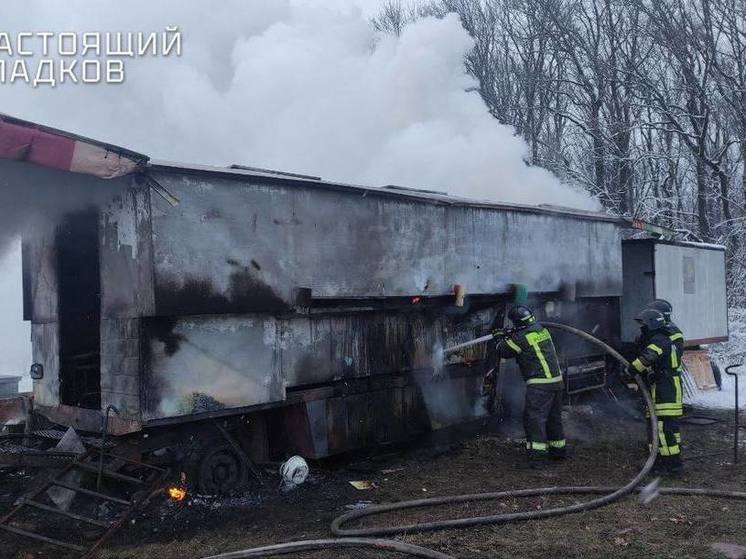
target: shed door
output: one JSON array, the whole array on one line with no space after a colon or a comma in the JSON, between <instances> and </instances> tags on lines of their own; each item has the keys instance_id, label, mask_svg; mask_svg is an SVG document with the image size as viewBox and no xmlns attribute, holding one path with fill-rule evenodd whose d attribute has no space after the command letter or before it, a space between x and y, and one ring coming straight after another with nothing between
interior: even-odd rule
<instances>
[{"instance_id":1,"label":"shed door","mask_svg":"<svg viewBox=\"0 0 746 559\"><path fill-rule=\"evenodd\" d=\"M59 340L60 362L59 378L60 384L60 403L83 408L101 409L100 342L100 292L98 214L95 208L65 216L57 231L56 239L57 261Z\"/></svg>"}]
</instances>

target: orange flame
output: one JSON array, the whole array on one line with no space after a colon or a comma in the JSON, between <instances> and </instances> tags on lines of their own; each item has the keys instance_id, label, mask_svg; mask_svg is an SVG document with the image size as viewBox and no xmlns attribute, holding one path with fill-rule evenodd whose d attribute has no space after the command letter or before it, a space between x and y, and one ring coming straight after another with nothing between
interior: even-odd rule
<instances>
[{"instance_id":1,"label":"orange flame","mask_svg":"<svg viewBox=\"0 0 746 559\"><path fill-rule=\"evenodd\" d=\"M177 501L181 501L185 499L187 492L183 487L176 486L172 486L167 489L167 493L170 499Z\"/></svg>"}]
</instances>

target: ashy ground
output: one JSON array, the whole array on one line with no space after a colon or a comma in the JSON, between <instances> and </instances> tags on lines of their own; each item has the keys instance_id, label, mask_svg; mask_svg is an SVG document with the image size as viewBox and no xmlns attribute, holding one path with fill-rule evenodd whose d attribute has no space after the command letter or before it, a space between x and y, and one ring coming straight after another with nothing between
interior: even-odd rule
<instances>
[{"instance_id":1,"label":"ashy ground","mask_svg":"<svg viewBox=\"0 0 746 559\"><path fill-rule=\"evenodd\" d=\"M159 499L114 538L100 556L112 559L193 559L254 546L310 538L329 537L332 518L368 503L383 503L423 497L542 486L622 484L633 476L645 458L644 423L624 414L610 414L586 406L568 409L566 422L572 443L572 459L536 472L525 468L520 426L511 423L485 424L475 432L442 434L409 446L312 465L313 472L306 484L286 495L278 490L276 476L266 474L266 486L236 497L219 499L194 496L179 504ZM635 557L708 558L727 557L711 547L714 543L746 546L746 502L708 498L662 497L645 506L634 496L598 510L539 521L401 536L397 539L439 550L460 558L536 558ZM715 415L722 421L711 425L683 425L688 471L680 480L664 480L662 484L746 490L746 449L741 463L734 465L732 412L693 410L689 413ZM361 522L394 524L540 508L572 503L588 497L559 496L489 502L392 514ZM55 550L39 548L20 538L0 533L0 556L16 559L60 559L68 557ZM19 473L0 472L0 511L7 509L26 478ZM376 557L375 553L351 550L342 552L313 552L300 557ZM374 488L358 491L348 481L371 481Z\"/></svg>"}]
</instances>

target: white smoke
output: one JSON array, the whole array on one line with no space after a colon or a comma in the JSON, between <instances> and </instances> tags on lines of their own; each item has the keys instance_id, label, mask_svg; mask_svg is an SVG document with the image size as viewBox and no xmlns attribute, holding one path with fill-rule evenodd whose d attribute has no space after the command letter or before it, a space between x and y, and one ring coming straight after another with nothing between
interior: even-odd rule
<instances>
[{"instance_id":1,"label":"white smoke","mask_svg":"<svg viewBox=\"0 0 746 559\"><path fill-rule=\"evenodd\" d=\"M28 325L22 322L22 315L23 311L21 285L21 259L20 242L15 242L4 256L0 254L0 374L4 374L17 376L26 375L30 362L30 334ZM30 389L29 380L25 379L20 388L25 391Z\"/></svg>"},{"instance_id":2,"label":"white smoke","mask_svg":"<svg viewBox=\"0 0 746 559\"><path fill-rule=\"evenodd\" d=\"M284 0L160 2L95 2L75 0L56 6L44 1L3 2L4 29L13 32L33 30L74 31L158 31L177 23L183 34L183 57L125 59L128 79L124 85L72 85L32 88L24 84L0 86L0 104L2 111L107 140L159 158L214 164L242 163L320 175L327 179L375 185L394 184L445 190L452 194L485 199L596 208L591 197L558 181L552 174L524 163L528 148L511 127L500 125L489 113L476 89L477 83L465 73L463 60L473 43L455 15L415 22L399 38L376 33L361 10L334 2L325 3Z\"/></svg>"},{"instance_id":3,"label":"white smoke","mask_svg":"<svg viewBox=\"0 0 746 559\"><path fill-rule=\"evenodd\" d=\"M452 195L532 204L545 203L593 209L596 201L543 170L524 164L528 146L511 129L492 118L476 90L476 82L464 72L463 58L473 43L455 15L415 22L399 37L376 35L368 20L379 0L224 0L212 3L206 0L115 1L71 0L55 3L44 0L5 0L0 7L1 30L14 35L21 31L84 32L154 32L178 24L183 36L183 56L125 59L128 77L123 85L68 85L35 88L22 83L0 84L0 112L31 120L128 147L156 158L221 165L236 163L321 175L325 179L375 185L395 184L449 191ZM16 352L16 341L8 341L7 331L18 328L20 317L16 311L0 316L0 355ZM20 289L5 287L0 297L20 300Z\"/></svg>"}]
</instances>

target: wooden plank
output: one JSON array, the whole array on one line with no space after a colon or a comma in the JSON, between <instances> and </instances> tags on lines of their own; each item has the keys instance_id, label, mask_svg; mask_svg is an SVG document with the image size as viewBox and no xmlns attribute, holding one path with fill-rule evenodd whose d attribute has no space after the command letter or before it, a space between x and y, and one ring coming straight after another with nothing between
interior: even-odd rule
<instances>
[{"instance_id":1,"label":"wooden plank","mask_svg":"<svg viewBox=\"0 0 746 559\"><path fill-rule=\"evenodd\" d=\"M683 355L683 361L699 389L704 391L717 389L717 384L715 380L711 365L709 352L705 350L700 351L685 351Z\"/></svg>"},{"instance_id":2,"label":"wooden plank","mask_svg":"<svg viewBox=\"0 0 746 559\"><path fill-rule=\"evenodd\" d=\"M38 509L65 516L90 524L106 528L110 527L112 523L108 522L102 521L67 511L32 500L25 500L24 504Z\"/></svg>"},{"instance_id":3,"label":"wooden plank","mask_svg":"<svg viewBox=\"0 0 746 559\"><path fill-rule=\"evenodd\" d=\"M144 485L147 483L141 479L104 469L103 472L104 476L126 482L140 485ZM98 473L98 467L87 463L83 463L79 462L74 465L76 468L95 473Z\"/></svg>"},{"instance_id":4,"label":"wooden plank","mask_svg":"<svg viewBox=\"0 0 746 559\"><path fill-rule=\"evenodd\" d=\"M10 525L0 524L0 529L2 529L16 534L24 536L56 546L72 550L78 552L84 552L86 548L51 538L15 527Z\"/></svg>"},{"instance_id":5,"label":"wooden plank","mask_svg":"<svg viewBox=\"0 0 746 559\"><path fill-rule=\"evenodd\" d=\"M58 480L51 482L51 485L62 487L82 494L113 502L125 506L130 506L133 504L129 501L94 491L68 484Z\"/></svg>"}]
</instances>

